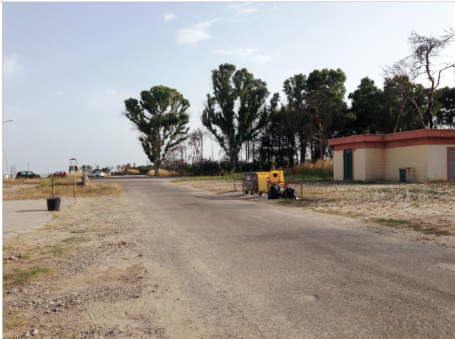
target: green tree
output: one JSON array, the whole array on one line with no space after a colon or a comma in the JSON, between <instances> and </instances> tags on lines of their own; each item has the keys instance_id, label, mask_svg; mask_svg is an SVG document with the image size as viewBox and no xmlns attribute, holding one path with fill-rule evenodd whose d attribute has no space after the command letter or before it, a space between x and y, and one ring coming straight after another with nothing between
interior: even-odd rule
<instances>
[{"instance_id":1,"label":"green tree","mask_svg":"<svg viewBox=\"0 0 455 339\"><path fill-rule=\"evenodd\" d=\"M346 74L340 69L335 70L331 69L324 69L322 70L315 70L309 74L305 84L306 94L305 92L306 108L303 113L310 117L317 126L317 130L314 137L319 143L319 158L324 160L324 151L330 129L339 124L346 109L346 104L343 99L346 92L344 84L346 80Z\"/></svg>"},{"instance_id":2,"label":"green tree","mask_svg":"<svg viewBox=\"0 0 455 339\"><path fill-rule=\"evenodd\" d=\"M366 77L362 79L360 84L356 90L348 95L348 97L351 101L351 106L350 111L355 117L349 125L349 132L356 134L373 134L382 133L386 124L385 117L383 113L383 91L376 86L375 87L374 81Z\"/></svg>"},{"instance_id":3,"label":"green tree","mask_svg":"<svg viewBox=\"0 0 455 339\"><path fill-rule=\"evenodd\" d=\"M434 95L435 99L435 104L434 106L437 111L436 116L436 125L443 127L455 128L455 88L445 87L435 91Z\"/></svg>"},{"instance_id":4,"label":"green tree","mask_svg":"<svg viewBox=\"0 0 455 339\"><path fill-rule=\"evenodd\" d=\"M212 77L213 95L207 94L207 101L201 119L203 124L211 133L229 158L232 170L235 171L238 164L238 155L244 142L254 139L266 125L268 116L268 111L265 104L266 99L269 95L266 82L256 78L244 68L237 71L235 66L227 63L212 71Z\"/></svg>"},{"instance_id":5,"label":"green tree","mask_svg":"<svg viewBox=\"0 0 455 339\"><path fill-rule=\"evenodd\" d=\"M123 113L128 119L134 123L137 128L141 133L139 139L146 154L149 159L154 165L155 171L155 175L159 175L159 168L166 156L169 150L187 138L188 129L189 116L186 112L190 106L189 101L182 96L177 90L163 86L156 86L147 91L142 91L140 95L141 101L132 98L125 100L125 110Z\"/></svg>"},{"instance_id":6,"label":"green tree","mask_svg":"<svg viewBox=\"0 0 455 339\"><path fill-rule=\"evenodd\" d=\"M299 141L300 155L300 163L304 163L305 159L308 142L313 138L314 131L313 126L314 125L309 116L305 114L306 102L305 98L307 77L302 74L297 74L286 80L283 85L283 90L287 99L287 104L293 124L296 128Z\"/></svg>"}]
</instances>

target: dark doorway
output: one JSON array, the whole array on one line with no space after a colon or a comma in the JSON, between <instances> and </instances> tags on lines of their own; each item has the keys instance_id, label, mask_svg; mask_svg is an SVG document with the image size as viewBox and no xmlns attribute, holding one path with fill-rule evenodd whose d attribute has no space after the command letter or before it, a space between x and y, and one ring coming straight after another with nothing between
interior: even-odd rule
<instances>
[{"instance_id":1,"label":"dark doorway","mask_svg":"<svg viewBox=\"0 0 455 339\"><path fill-rule=\"evenodd\" d=\"M407 180L406 175L406 169L399 169L399 181L401 182L405 182L407 181L406 178Z\"/></svg>"},{"instance_id":2,"label":"dark doorway","mask_svg":"<svg viewBox=\"0 0 455 339\"><path fill-rule=\"evenodd\" d=\"M352 180L353 161L352 160L352 149L345 149L344 152L344 180Z\"/></svg>"},{"instance_id":3,"label":"dark doorway","mask_svg":"<svg viewBox=\"0 0 455 339\"><path fill-rule=\"evenodd\" d=\"M449 171L449 181L455 182L455 149L449 149L448 167Z\"/></svg>"}]
</instances>

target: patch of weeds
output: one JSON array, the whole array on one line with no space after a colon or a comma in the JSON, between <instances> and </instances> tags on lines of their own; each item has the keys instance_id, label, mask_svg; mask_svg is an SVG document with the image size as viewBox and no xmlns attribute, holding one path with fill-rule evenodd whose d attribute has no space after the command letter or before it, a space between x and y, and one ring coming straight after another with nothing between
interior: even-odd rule
<instances>
[{"instance_id":1,"label":"patch of weeds","mask_svg":"<svg viewBox=\"0 0 455 339\"><path fill-rule=\"evenodd\" d=\"M30 259L30 256L22 253L17 253L16 256L16 258L25 260Z\"/></svg>"},{"instance_id":2,"label":"patch of weeds","mask_svg":"<svg viewBox=\"0 0 455 339\"><path fill-rule=\"evenodd\" d=\"M70 233L74 234L83 233L85 232L74 230L70 232Z\"/></svg>"},{"instance_id":3,"label":"patch of weeds","mask_svg":"<svg viewBox=\"0 0 455 339\"><path fill-rule=\"evenodd\" d=\"M424 188L414 187L409 189L409 193L418 194L424 194L426 193Z\"/></svg>"},{"instance_id":4,"label":"patch of weeds","mask_svg":"<svg viewBox=\"0 0 455 339\"><path fill-rule=\"evenodd\" d=\"M297 199L282 199L278 202L284 204L291 204L297 201L295 200Z\"/></svg>"},{"instance_id":5,"label":"patch of weeds","mask_svg":"<svg viewBox=\"0 0 455 339\"><path fill-rule=\"evenodd\" d=\"M423 233L428 234L432 234L437 236L441 236L443 235L447 236L452 235L452 233L446 230L439 230L433 227L429 228L426 228L421 230Z\"/></svg>"},{"instance_id":6,"label":"patch of weeds","mask_svg":"<svg viewBox=\"0 0 455 339\"><path fill-rule=\"evenodd\" d=\"M426 228L424 226L404 220L386 219L381 218L379 219L374 219L373 221L385 226L396 227L394 228L399 228L400 226L412 229L415 231L424 233L425 234L430 234L438 236L442 236L443 235L448 236L452 235L452 233L446 230L440 230L434 227L430 227Z\"/></svg>"},{"instance_id":7,"label":"patch of weeds","mask_svg":"<svg viewBox=\"0 0 455 339\"><path fill-rule=\"evenodd\" d=\"M60 285L56 283L51 284L49 285L49 289L51 289L53 291L59 291L63 289L64 288Z\"/></svg>"},{"instance_id":8,"label":"patch of weeds","mask_svg":"<svg viewBox=\"0 0 455 339\"><path fill-rule=\"evenodd\" d=\"M72 249L71 247L65 247L56 246L52 247L51 251L50 251L53 255L58 257L67 255Z\"/></svg>"},{"instance_id":9,"label":"patch of weeds","mask_svg":"<svg viewBox=\"0 0 455 339\"><path fill-rule=\"evenodd\" d=\"M382 225L386 226L397 227L397 226L407 224L408 222L404 220L388 219L380 218L378 219L374 219L373 221Z\"/></svg>"},{"instance_id":10,"label":"patch of weeds","mask_svg":"<svg viewBox=\"0 0 455 339\"><path fill-rule=\"evenodd\" d=\"M125 260L131 260L127 257L123 257L120 259Z\"/></svg>"},{"instance_id":11,"label":"patch of weeds","mask_svg":"<svg viewBox=\"0 0 455 339\"><path fill-rule=\"evenodd\" d=\"M140 270L144 269L144 266L141 264L135 264L133 265L129 267L128 266L128 270Z\"/></svg>"},{"instance_id":12,"label":"patch of weeds","mask_svg":"<svg viewBox=\"0 0 455 339\"><path fill-rule=\"evenodd\" d=\"M67 243L71 243L78 240L78 238L74 237L70 237L72 238L63 239L62 242Z\"/></svg>"},{"instance_id":13,"label":"patch of weeds","mask_svg":"<svg viewBox=\"0 0 455 339\"><path fill-rule=\"evenodd\" d=\"M37 266L24 270L14 269L12 273L3 274L4 288L12 286L23 285L29 283L30 281L38 279L41 275L47 275L51 272L51 268Z\"/></svg>"},{"instance_id":14,"label":"patch of weeds","mask_svg":"<svg viewBox=\"0 0 455 339\"><path fill-rule=\"evenodd\" d=\"M8 330L20 328L27 326L27 322L23 317L20 311L19 310L15 310L9 309L11 310L4 310L3 315L3 328L4 330Z\"/></svg>"}]
</instances>

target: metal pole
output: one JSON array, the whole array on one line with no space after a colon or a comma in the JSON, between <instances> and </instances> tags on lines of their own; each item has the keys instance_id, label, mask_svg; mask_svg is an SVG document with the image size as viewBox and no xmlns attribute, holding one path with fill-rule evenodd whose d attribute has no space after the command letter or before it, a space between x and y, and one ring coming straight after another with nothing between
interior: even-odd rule
<instances>
[{"instance_id":1,"label":"metal pole","mask_svg":"<svg viewBox=\"0 0 455 339\"><path fill-rule=\"evenodd\" d=\"M74 171L74 199L76 196L76 171Z\"/></svg>"},{"instance_id":2,"label":"metal pole","mask_svg":"<svg viewBox=\"0 0 455 339\"><path fill-rule=\"evenodd\" d=\"M54 174L52 174L52 199L54 199Z\"/></svg>"},{"instance_id":3,"label":"metal pole","mask_svg":"<svg viewBox=\"0 0 455 339\"><path fill-rule=\"evenodd\" d=\"M7 160L6 151L4 150L6 165L6 174L8 174L8 169Z\"/></svg>"}]
</instances>

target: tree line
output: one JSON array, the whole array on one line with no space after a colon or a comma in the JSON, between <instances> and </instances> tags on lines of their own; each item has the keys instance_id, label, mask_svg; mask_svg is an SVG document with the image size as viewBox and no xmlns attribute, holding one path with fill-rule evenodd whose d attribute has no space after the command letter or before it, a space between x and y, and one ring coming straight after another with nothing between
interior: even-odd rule
<instances>
[{"instance_id":1,"label":"tree line","mask_svg":"<svg viewBox=\"0 0 455 339\"><path fill-rule=\"evenodd\" d=\"M278 93L270 94L264 81L256 78L246 68L238 69L234 65L226 63L213 70L211 78L213 92L207 95L200 121L206 130L198 129L190 133L188 128L189 116L187 112L191 104L177 90L160 85L140 93L140 100L130 98L125 101L124 116L134 123L140 133L139 139L146 154L158 174L160 166L183 166L189 162L202 173L222 169L226 171L269 169L273 167L290 167L309 161L331 158L334 152L327 144L327 139L363 134L383 134L427 128L455 128L455 87L439 88L443 73L452 70L455 77L455 64L453 60L441 60L442 52L455 38L455 33L452 29L437 37L426 37L413 32L408 39L412 53L405 58L391 65L382 67L384 79L383 88L378 87L369 77L363 78L355 91L348 94L349 104L346 100L346 74L340 69L329 69L315 70L308 74L297 74L283 81L283 97ZM203 158L203 144L208 136L221 147L224 157L218 162ZM428 86L423 86L419 80L427 80Z\"/></svg>"}]
</instances>

